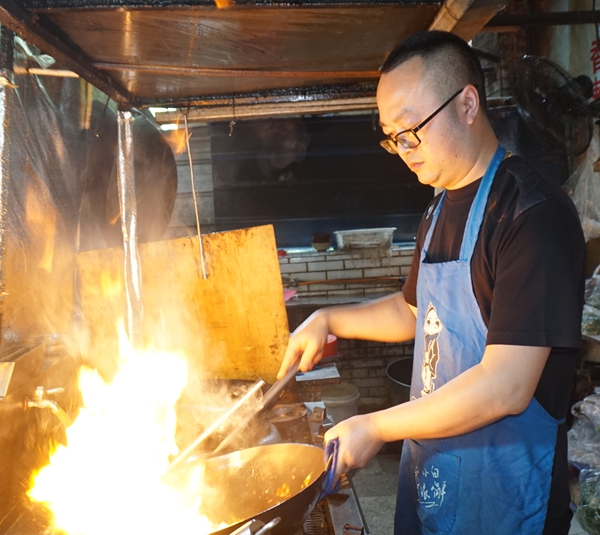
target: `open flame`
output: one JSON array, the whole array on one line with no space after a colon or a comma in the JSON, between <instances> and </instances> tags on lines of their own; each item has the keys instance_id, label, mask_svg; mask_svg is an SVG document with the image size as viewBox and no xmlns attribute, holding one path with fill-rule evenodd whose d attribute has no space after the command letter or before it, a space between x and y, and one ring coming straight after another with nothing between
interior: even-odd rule
<instances>
[{"instance_id":1,"label":"open flame","mask_svg":"<svg viewBox=\"0 0 600 535\"><path fill-rule=\"evenodd\" d=\"M192 134L191 131L188 135L186 140L186 132L185 128L179 128L179 120L177 120L177 128L168 132L165 136L171 147L173 151L176 155L183 154L187 149L187 139L191 138Z\"/></svg>"},{"instance_id":2,"label":"open flame","mask_svg":"<svg viewBox=\"0 0 600 535\"><path fill-rule=\"evenodd\" d=\"M29 186L26 191L25 204L25 218L31 234L39 237L39 243L43 244L43 250L39 252L40 256L39 267L50 273L52 270L55 241L57 227L56 214L55 210L48 206L44 207L43 203L40 199L39 193L33 187Z\"/></svg>"},{"instance_id":3,"label":"open flame","mask_svg":"<svg viewBox=\"0 0 600 535\"><path fill-rule=\"evenodd\" d=\"M78 377L84 405L74 424L67 429L68 447L59 445L49 464L35 475L33 485L28 494L31 500L44 503L54 514L54 527L71 535L129 535L136 533L163 535L167 533L202 535L220 529L198 513L199 502L191 503L179 492L162 481L171 456L179 453L175 441L176 418L175 405L187 381L187 363L181 355L151 349L136 350L129 342L121 325L120 331L120 370L109 385L93 369L82 368Z\"/></svg>"},{"instance_id":4,"label":"open flame","mask_svg":"<svg viewBox=\"0 0 600 535\"><path fill-rule=\"evenodd\" d=\"M110 270L106 269L101 272L101 281L102 295L107 298L111 298L116 297L121 295L123 291L123 281L121 273L119 272L112 273Z\"/></svg>"}]
</instances>

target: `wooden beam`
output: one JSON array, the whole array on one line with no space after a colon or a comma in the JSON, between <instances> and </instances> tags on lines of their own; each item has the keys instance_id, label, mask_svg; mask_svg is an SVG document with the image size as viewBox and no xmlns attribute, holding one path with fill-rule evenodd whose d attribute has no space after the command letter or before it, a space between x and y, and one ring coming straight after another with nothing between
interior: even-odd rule
<instances>
[{"instance_id":1,"label":"wooden beam","mask_svg":"<svg viewBox=\"0 0 600 535\"><path fill-rule=\"evenodd\" d=\"M467 11L474 2L474 0L446 0L430 26L428 30L438 30L451 32Z\"/></svg>"},{"instance_id":2,"label":"wooden beam","mask_svg":"<svg viewBox=\"0 0 600 535\"><path fill-rule=\"evenodd\" d=\"M28 42L37 47L43 52L50 55L59 62L67 69L71 70L105 93L120 105L129 106L133 104L134 99L133 95L114 80L107 74L93 67L91 59L73 43L69 42L67 36L61 36L60 29L50 29L44 25L40 16L35 17L13 0L0 0L0 23L14 32Z\"/></svg>"}]
</instances>

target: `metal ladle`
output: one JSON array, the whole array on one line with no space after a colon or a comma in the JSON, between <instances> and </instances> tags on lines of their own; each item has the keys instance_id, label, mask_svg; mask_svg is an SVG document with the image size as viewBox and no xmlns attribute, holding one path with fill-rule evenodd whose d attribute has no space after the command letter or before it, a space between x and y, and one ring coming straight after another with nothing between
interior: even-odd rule
<instances>
[{"instance_id":1,"label":"metal ladle","mask_svg":"<svg viewBox=\"0 0 600 535\"><path fill-rule=\"evenodd\" d=\"M265 411L271 408L277 401L285 389L298 371L300 363L299 361L288 369L284 377L274 383L264 396L259 400L255 406L251 408L247 416L227 434L214 451L206 457L211 457L217 455L225 449L251 421ZM191 455L195 449L245 406L266 383L260 378L237 402L211 425L206 429L183 451L173 460L167 469L167 473L177 466Z\"/></svg>"},{"instance_id":2,"label":"metal ladle","mask_svg":"<svg viewBox=\"0 0 600 535\"><path fill-rule=\"evenodd\" d=\"M167 470L169 472L190 456L194 450L217 430L222 427L224 423L242 408L248 401L252 399L255 395L266 383L260 378L250 388L235 404L208 427L184 450L171 462Z\"/></svg>"},{"instance_id":3,"label":"metal ladle","mask_svg":"<svg viewBox=\"0 0 600 535\"><path fill-rule=\"evenodd\" d=\"M238 424L223 440L212 453L211 456L219 455L239 434L251 421L270 408L275 404L296 374L299 370L300 360L289 368L284 377L275 382L263 397L258 406L245 417L243 421Z\"/></svg>"}]
</instances>

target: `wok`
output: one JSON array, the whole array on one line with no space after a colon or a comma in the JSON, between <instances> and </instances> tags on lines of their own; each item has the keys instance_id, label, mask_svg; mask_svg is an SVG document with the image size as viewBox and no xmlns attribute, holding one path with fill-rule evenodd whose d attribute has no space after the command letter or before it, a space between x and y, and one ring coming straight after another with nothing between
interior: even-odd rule
<instances>
[{"instance_id":1,"label":"wok","mask_svg":"<svg viewBox=\"0 0 600 535\"><path fill-rule=\"evenodd\" d=\"M209 459L205 463L201 507L202 514L206 515L214 525L227 525L211 535L228 535L253 517L267 523L276 517L281 517L281 522L271 530L271 535L288 535L301 529L303 524L318 500L326 474L323 449L310 445L285 443L254 447Z\"/></svg>"}]
</instances>

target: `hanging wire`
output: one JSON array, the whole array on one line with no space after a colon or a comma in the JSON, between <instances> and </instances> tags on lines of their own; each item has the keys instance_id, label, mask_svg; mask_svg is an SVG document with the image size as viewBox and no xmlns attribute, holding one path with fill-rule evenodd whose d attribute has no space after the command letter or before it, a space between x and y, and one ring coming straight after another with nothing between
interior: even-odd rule
<instances>
[{"instance_id":1,"label":"hanging wire","mask_svg":"<svg viewBox=\"0 0 600 535\"><path fill-rule=\"evenodd\" d=\"M190 148L187 115L187 113L184 113L185 134L186 140L186 145L189 164L190 171L190 175L194 207L198 237L199 250L202 268L203 278L207 280L207 274L201 234L200 223L197 200L195 188L195 182L194 177L192 157Z\"/></svg>"},{"instance_id":2,"label":"hanging wire","mask_svg":"<svg viewBox=\"0 0 600 535\"><path fill-rule=\"evenodd\" d=\"M236 123L235 108L235 97L233 97L232 102L232 114L233 118L229 124L230 130L229 129L229 134L230 138L232 136L234 127Z\"/></svg>"},{"instance_id":3,"label":"hanging wire","mask_svg":"<svg viewBox=\"0 0 600 535\"><path fill-rule=\"evenodd\" d=\"M109 102L111 98L107 96L107 98L101 114L96 121L94 126L92 129L93 133L95 137L99 137L99 134L100 122L103 118L108 107Z\"/></svg>"}]
</instances>

